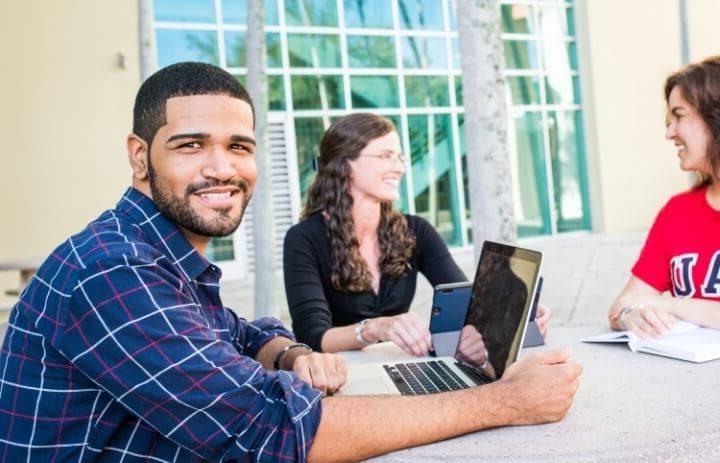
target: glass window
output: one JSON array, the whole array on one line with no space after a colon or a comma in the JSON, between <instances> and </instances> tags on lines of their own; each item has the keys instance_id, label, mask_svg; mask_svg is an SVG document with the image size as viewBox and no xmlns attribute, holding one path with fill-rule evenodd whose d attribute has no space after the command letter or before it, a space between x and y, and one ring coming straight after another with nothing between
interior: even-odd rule
<instances>
[{"instance_id":1,"label":"glass window","mask_svg":"<svg viewBox=\"0 0 720 463\"><path fill-rule=\"evenodd\" d=\"M463 184L466 208L466 219L468 219L468 224L470 224L471 216L469 190L469 183L467 163L466 131L464 125L464 113L459 113L457 117L459 140L459 147L461 159L463 176Z\"/></svg>"},{"instance_id":2,"label":"glass window","mask_svg":"<svg viewBox=\"0 0 720 463\"><path fill-rule=\"evenodd\" d=\"M544 37L552 37L557 38L574 35L574 19L572 9L566 9L564 6L550 5L538 7L538 19L541 31Z\"/></svg>"},{"instance_id":3,"label":"glass window","mask_svg":"<svg viewBox=\"0 0 720 463\"><path fill-rule=\"evenodd\" d=\"M285 104L284 83L282 75L267 75L268 107L271 110L285 110ZM234 77L245 87L247 80L245 75L235 75Z\"/></svg>"},{"instance_id":4,"label":"glass window","mask_svg":"<svg viewBox=\"0 0 720 463\"><path fill-rule=\"evenodd\" d=\"M457 171L454 159L454 144L452 135L450 115L408 115L408 122L412 166L413 188L416 213L430 222L449 245L462 245L462 231L460 225L460 210L458 198L460 193L457 189Z\"/></svg>"},{"instance_id":5,"label":"glass window","mask_svg":"<svg viewBox=\"0 0 720 463\"><path fill-rule=\"evenodd\" d=\"M245 67L247 50L246 45L246 32L236 32L225 32L226 63L230 67ZM272 68L277 68L282 67L280 34L275 33L265 33L267 67Z\"/></svg>"},{"instance_id":6,"label":"glass window","mask_svg":"<svg viewBox=\"0 0 720 463\"><path fill-rule=\"evenodd\" d=\"M501 11L502 31L506 33L532 34L537 32L534 24L532 7L528 5L513 5L503 4L501 7Z\"/></svg>"},{"instance_id":7,"label":"glass window","mask_svg":"<svg viewBox=\"0 0 720 463\"><path fill-rule=\"evenodd\" d=\"M456 31L457 29L457 19L456 17L457 5L455 0L449 0L448 5L450 30L452 31Z\"/></svg>"},{"instance_id":8,"label":"glass window","mask_svg":"<svg viewBox=\"0 0 720 463\"><path fill-rule=\"evenodd\" d=\"M554 185L555 207L557 214L557 231L566 231L590 228L588 208L588 199L585 184L584 148L582 130L582 115L580 111L564 111L548 113L550 150Z\"/></svg>"},{"instance_id":9,"label":"glass window","mask_svg":"<svg viewBox=\"0 0 720 463\"><path fill-rule=\"evenodd\" d=\"M403 38L403 62L405 67L410 68L435 69L447 69L447 60L445 44L445 39L436 37L420 37L412 36Z\"/></svg>"},{"instance_id":10,"label":"glass window","mask_svg":"<svg viewBox=\"0 0 720 463\"><path fill-rule=\"evenodd\" d=\"M506 69L539 69L537 47L536 42L531 41L503 40Z\"/></svg>"},{"instance_id":11,"label":"glass window","mask_svg":"<svg viewBox=\"0 0 720 463\"><path fill-rule=\"evenodd\" d=\"M395 203L396 209L401 211L404 213L409 213L409 205L408 192L407 175L402 175L399 187L400 198ZM402 136L402 119L400 115L383 115L387 118L392 121L395 128L401 139L401 143L403 143ZM407 148L403 145L402 150L404 153L408 152Z\"/></svg>"},{"instance_id":12,"label":"glass window","mask_svg":"<svg viewBox=\"0 0 720 463\"><path fill-rule=\"evenodd\" d=\"M214 0L154 0L153 4L154 14L156 21L179 22L212 23L216 23L214 4Z\"/></svg>"},{"instance_id":13,"label":"glass window","mask_svg":"<svg viewBox=\"0 0 720 463\"><path fill-rule=\"evenodd\" d=\"M465 213L467 232L466 236L468 244L472 244L473 240L472 235L472 215L469 190L469 174L466 143L466 133L464 125L464 114L460 113L458 116L458 125L459 141L463 179L463 187L466 209Z\"/></svg>"},{"instance_id":14,"label":"glass window","mask_svg":"<svg viewBox=\"0 0 720 463\"><path fill-rule=\"evenodd\" d=\"M544 143L541 114L537 112L515 112L510 119L510 133L516 135L509 138L512 170L517 175L513 177L513 188L515 196L515 212L519 236L525 236L551 233L551 225L548 221L550 214L550 207L547 192L548 181L545 168Z\"/></svg>"},{"instance_id":15,"label":"glass window","mask_svg":"<svg viewBox=\"0 0 720 463\"><path fill-rule=\"evenodd\" d=\"M223 22L233 24L247 24L247 0L222 0ZM266 25L279 25L277 0L264 0L264 21Z\"/></svg>"},{"instance_id":16,"label":"glass window","mask_svg":"<svg viewBox=\"0 0 720 463\"><path fill-rule=\"evenodd\" d=\"M384 108L388 107L395 108L399 106L397 78L393 76L351 76L350 80L351 84L352 104L353 108Z\"/></svg>"},{"instance_id":17,"label":"glass window","mask_svg":"<svg viewBox=\"0 0 720 463\"><path fill-rule=\"evenodd\" d=\"M450 106L448 84L448 79L444 76L405 76L405 87L407 103L407 107L427 107Z\"/></svg>"},{"instance_id":18,"label":"glass window","mask_svg":"<svg viewBox=\"0 0 720 463\"><path fill-rule=\"evenodd\" d=\"M462 80L461 76L455 76L454 79L455 87L455 91L456 105L459 106L463 106L463 98L462 91L463 89Z\"/></svg>"},{"instance_id":19,"label":"glass window","mask_svg":"<svg viewBox=\"0 0 720 463\"><path fill-rule=\"evenodd\" d=\"M313 160L319 153L319 143L324 133L324 127L322 118L307 118L299 117L295 119L295 132L300 189L303 203L305 202L305 194L315 174L313 167Z\"/></svg>"},{"instance_id":20,"label":"glass window","mask_svg":"<svg viewBox=\"0 0 720 463\"><path fill-rule=\"evenodd\" d=\"M573 70L577 70L577 56L576 45L574 41L546 40L543 43L543 57L545 69L554 73L568 72Z\"/></svg>"},{"instance_id":21,"label":"glass window","mask_svg":"<svg viewBox=\"0 0 720 463\"><path fill-rule=\"evenodd\" d=\"M540 104L540 78L536 76L506 76L507 85L510 90L511 100L512 104L521 105Z\"/></svg>"},{"instance_id":22,"label":"glass window","mask_svg":"<svg viewBox=\"0 0 720 463\"><path fill-rule=\"evenodd\" d=\"M341 76L304 76L292 76L291 81L293 100L293 105L296 110L325 109L344 109L345 105L344 98L343 82Z\"/></svg>"},{"instance_id":23,"label":"glass window","mask_svg":"<svg viewBox=\"0 0 720 463\"><path fill-rule=\"evenodd\" d=\"M450 40L451 42L452 64L454 69L461 69L461 59L459 45L457 37Z\"/></svg>"},{"instance_id":24,"label":"glass window","mask_svg":"<svg viewBox=\"0 0 720 463\"><path fill-rule=\"evenodd\" d=\"M347 27L354 28L392 28L392 17L391 2L384 0L344 0L345 21Z\"/></svg>"},{"instance_id":25,"label":"glass window","mask_svg":"<svg viewBox=\"0 0 720 463\"><path fill-rule=\"evenodd\" d=\"M370 36L348 35L347 38L349 61L349 67L372 68L396 67L395 50L395 42L394 37L388 36Z\"/></svg>"},{"instance_id":26,"label":"glass window","mask_svg":"<svg viewBox=\"0 0 720 463\"><path fill-rule=\"evenodd\" d=\"M336 68L341 67L339 38L337 35L317 34L288 34L289 61L291 67L311 67Z\"/></svg>"},{"instance_id":27,"label":"glass window","mask_svg":"<svg viewBox=\"0 0 720 463\"><path fill-rule=\"evenodd\" d=\"M545 80L546 84L546 95L548 104L579 104L580 102L579 80L578 76L560 75L548 75Z\"/></svg>"},{"instance_id":28,"label":"glass window","mask_svg":"<svg viewBox=\"0 0 720 463\"><path fill-rule=\"evenodd\" d=\"M443 30L443 19L442 4L441 0L398 0L399 15L401 28L406 29L439 30Z\"/></svg>"},{"instance_id":29,"label":"glass window","mask_svg":"<svg viewBox=\"0 0 720 463\"><path fill-rule=\"evenodd\" d=\"M235 260L235 255L234 250L233 239L232 235L227 237L220 237L212 238L208 246L207 247L205 257L212 262L229 261Z\"/></svg>"},{"instance_id":30,"label":"glass window","mask_svg":"<svg viewBox=\"0 0 720 463\"><path fill-rule=\"evenodd\" d=\"M567 27L566 31L567 35L574 36L575 36L576 32L575 27L575 22L574 9L572 8L566 8L565 14L567 22Z\"/></svg>"},{"instance_id":31,"label":"glass window","mask_svg":"<svg viewBox=\"0 0 720 463\"><path fill-rule=\"evenodd\" d=\"M285 0L285 11L287 24L291 26L314 26L337 27L338 23L337 8L335 0Z\"/></svg>"},{"instance_id":32,"label":"glass window","mask_svg":"<svg viewBox=\"0 0 720 463\"><path fill-rule=\"evenodd\" d=\"M169 30L158 29L156 33L158 56L158 63L161 68L178 62L187 61L199 61L219 65L217 38L215 31Z\"/></svg>"},{"instance_id":33,"label":"glass window","mask_svg":"<svg viewBox=\"0 0 720 463\"><path fill-rule=\"evenodd\" d=\"M270 110L286 110L285 99L284 80L282 75L270 75L266 77L268 81L269 100L268 102Z\"/></svg>"}]
</instances>

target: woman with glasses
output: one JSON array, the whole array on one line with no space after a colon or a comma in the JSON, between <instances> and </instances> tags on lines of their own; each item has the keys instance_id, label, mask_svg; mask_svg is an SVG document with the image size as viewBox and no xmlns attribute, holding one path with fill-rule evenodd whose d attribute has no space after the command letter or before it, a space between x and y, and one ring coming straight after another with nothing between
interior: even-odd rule
<instances>
[{"instance_id":1,"label":"woman with glasses","mask_svg":"<svg viewBox=\"0 0 720 463\"><path fill-rule=\"evenodd\" d=\"M433 285L467 280L454 261L442 239L429 223L420 217L400 214L392 205L400 197L399 186L406 167L398 134L392 122L379 115L362 113L349 115L333 123L322 138L316 176L309 188L300 223L290 229L284 242L284 266L285 288L294 330L299 340L320 351L329 352L358 349L379 341L393 341L407 353L419 356L427 354L432 346L427 322L408 311L416 289L417 273L421 272ZM458 354L463 360L483 364L487 354L479 332L465 328L462 332Z\"/></svg>"},{"instance_id":2,"label":"woman with glasses","mask_svg":"<svg viewBox=\"0 0 720 463\"><path fill-rule=\"evenodd\" d=\"M676 319L683 319L720 330L720 219L720 56L710 58L682 69L667 78L664 92L667 105L666 138L675 144L681 170L695 173L698 181L690 190L674 196L666 203L657 216L627 284L610 308L609 315L610 326L619 330L631 330L642 337L659 337L672 327Z\"/></svg>"}]
</instances>

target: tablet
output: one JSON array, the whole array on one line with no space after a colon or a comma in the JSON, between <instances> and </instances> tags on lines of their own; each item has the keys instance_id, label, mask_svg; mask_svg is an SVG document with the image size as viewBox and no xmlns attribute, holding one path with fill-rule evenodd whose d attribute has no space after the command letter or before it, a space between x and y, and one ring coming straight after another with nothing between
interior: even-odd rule
<instances>
[{"instance_id":1,"label":"tablet","mask_svg":"<svg viewBox=\"0 0 720 463\"><path fill-rule=\"evenodd\" d=\"M430 331L435 355L454 357L458 343L461 330L465 322L466 314L470 299L473 284L470 281L437 285L434 289L433 301L430 319Z\"/></svg>"}]
</instances>

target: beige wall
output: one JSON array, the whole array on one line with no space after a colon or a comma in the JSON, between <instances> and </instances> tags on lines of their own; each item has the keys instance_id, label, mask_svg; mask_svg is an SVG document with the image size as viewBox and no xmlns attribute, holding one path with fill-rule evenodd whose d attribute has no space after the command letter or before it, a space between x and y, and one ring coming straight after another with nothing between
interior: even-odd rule
<instances>
[{"instance_id":1,"label":"beige wall","mask_svg":"<svg viewBox=\"0 0 720 463\"><path fill-rule=\"evenodd\" d=\"M710 56L720 55L720 43L718 40L718 18L720 18L720 0L686 0L687 5L690 53L690 60L697 61Z\"/></svg>"},{"instance_id":2,"label":"beige wall","mask_svg":"<svg viewBox=\"0 0 720 463\"><path fill-rule=\"evenodd\" d=\"M47 254L55 245L80 228L101 211L114 204L130 180L123 141L131 126L131 109L139 78L137 63L137 26L135 1L121 0L100 1L92 0L4 0L0 31L0 55L3 59L1 80L3 95L0 115L3 149L3 168L0 185L0 208L3 225L0 229L0 260ZM121 69L117 64L119 52L126 56L127 68ZM0 283L16 279L0 273Z\"/></svg>"},{"instance_id":3,"label":"beige wall","mask_svg":"<svg viewBox=\"0 0 720 463\"><path fill-rule=\"evenodd\" d=\"M578 30L588 137L589 172L593 202L592 207L596 230L610 232L647 229L661 206L674 193L687 188L689 181L688 175L680 171L674 147L664 139L664 113L663 86L666 76L681 67L679 9L678 0L578 0ZM720 13L720 2L713 0L688 1L691 59L698 59L711 53L717 53L716 19Z\"/></svg>"}]
</instances>

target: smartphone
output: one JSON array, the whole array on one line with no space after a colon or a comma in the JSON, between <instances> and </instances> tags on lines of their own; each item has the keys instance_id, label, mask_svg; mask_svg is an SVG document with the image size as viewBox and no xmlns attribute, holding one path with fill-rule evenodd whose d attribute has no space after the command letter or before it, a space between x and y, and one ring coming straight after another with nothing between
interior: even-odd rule
<instances>
[{"instance_id":1,"label":"smartphone","mask_svg":"<svg viewBox=\"0 0 720 463\"><path fill-rule=\"evenodd\" d=\"M434 289L433 301L430 319L430 330L434 351L430 355L439 356L447 356L454 357L456 352L461 330L464 324L472 290L472 281L453 283L437 285Z\"/></svg>"}]
</instances>

